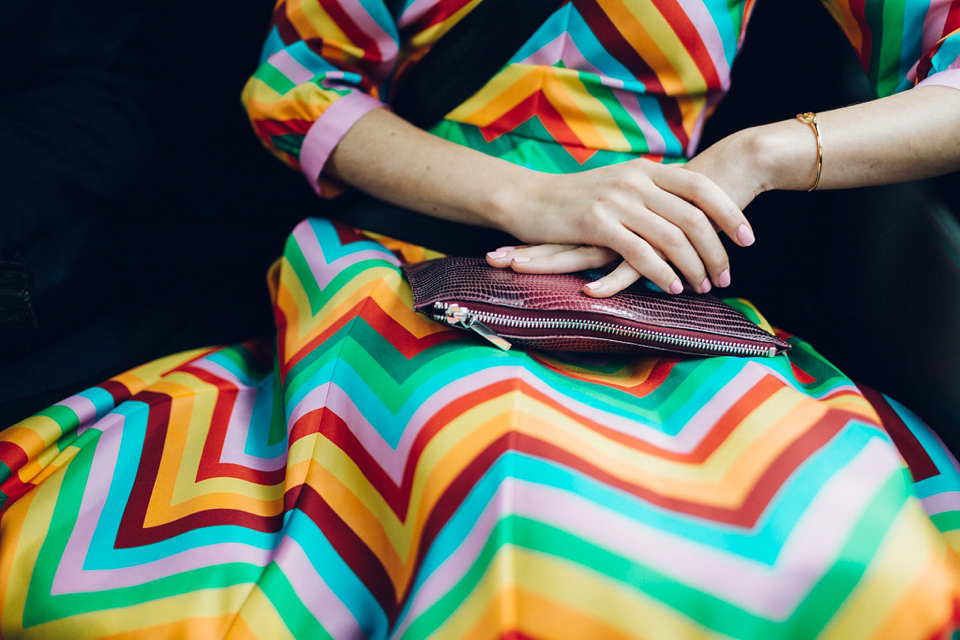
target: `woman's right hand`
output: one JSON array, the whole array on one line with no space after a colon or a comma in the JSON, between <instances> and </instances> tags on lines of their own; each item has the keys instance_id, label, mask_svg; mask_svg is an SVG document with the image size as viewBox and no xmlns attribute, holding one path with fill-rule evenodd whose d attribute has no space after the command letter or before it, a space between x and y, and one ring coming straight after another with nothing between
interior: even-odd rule
<instances>
[{"instance_id":1,"label":"woman's right hand","mask_svg":"<svg viewBox=\"0 0 960 640\"><path fill-rule=\"evenodd\" d=\"M536 174L533 188L523 192L520 205L504 217L502 226L516 237L536 245L492 252L488 257L490 264L526 272L559 273L603 266L622 257L622 263L586 290L591 296L608 297L644 276L665 291L679 293L684 287L673 266L695 291L706 292L713 285L724 287L730 283L729 259L718 235L718 228L743 247L753 243L753 233L745 216L725 192L705 176L678 166L639 159L573 174Z\"/></svg>"}]
</instances>

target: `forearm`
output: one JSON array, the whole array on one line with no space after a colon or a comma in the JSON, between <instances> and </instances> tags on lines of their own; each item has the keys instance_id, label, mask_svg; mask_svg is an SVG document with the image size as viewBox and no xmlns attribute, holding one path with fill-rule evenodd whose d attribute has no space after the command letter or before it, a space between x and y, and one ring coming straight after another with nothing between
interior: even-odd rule
<instances>
[{"instance_id":1,"label":"forearm","mask_svg":"<svg viewBox=\"0 0 960 640\"><path fill-rule=\"evenodd\" d=\"M510 214L523 204L522 192L539 177L536 172L440 138L415 127L386 109L374 109L359 119L336 146L324 168L325 173L376 197L435 217L514 232L509 223Z\"/></svg>"},{"instance_id":2,"label":"forearm","mask_svg":"<svg viewBox=\"0 0 960 640\"><path fill-rule=\"evenodd\" d=\"M819 189L848 188L917 180L960 170L960 91L947 87L931 86L918 88L888 97L830 111L820 112L817 117L823 146L823 158ZM748 164L752 164L760 183L760 191L775 189L804 190L813 185L817 169L817 149L815 136L811 125L792 119L746 130L740 134Z\"/></svg>"}]
</instances>

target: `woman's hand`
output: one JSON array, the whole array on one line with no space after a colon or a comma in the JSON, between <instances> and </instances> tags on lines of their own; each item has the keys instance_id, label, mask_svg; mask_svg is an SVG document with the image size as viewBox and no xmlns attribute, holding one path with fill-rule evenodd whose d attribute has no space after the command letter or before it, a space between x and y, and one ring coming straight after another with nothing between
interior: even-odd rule
<instances>
[{"instance_id":1,"label":"woman's hand","mask_svg":"<svg viewBox=\"0 0 960 640\"><path fill-rule=\"evenodd\" d=\"M523 205L503 226L515 236L540 245L516 248L502 248L487 255L489 264L525 272L560 273L604 266L622 257L622 261L611 273L584 288L588 296L605 297L612 295L643 276L667 292L679 293L684 288L674 266L695 291L706 292L714 285L723 287L730 284L729 261L716 229L721 230L743 247L753 243L753 233L741 209L714 181L679 165L665 165L642 159L574 174L541 174L539 188L530 192Z\"/></svg>"}]
</instances>

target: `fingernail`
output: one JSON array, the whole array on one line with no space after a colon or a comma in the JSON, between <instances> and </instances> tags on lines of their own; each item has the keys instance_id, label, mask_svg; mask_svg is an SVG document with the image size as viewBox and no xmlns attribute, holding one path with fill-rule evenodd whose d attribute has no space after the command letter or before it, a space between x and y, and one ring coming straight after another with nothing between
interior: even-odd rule
<instances>
[{"instance_id":1,"label":"fingernail","mask_svg":"<svg viewBox=\"0 0 960 640\"><path fill-rule=\"evenodd\" d=\"M673 282L670 286L670 291L675 294L683 293L683 286L679 279Z\"/></svg>"},{"instance_id":2,"label":"fingernail","mask_svg":"<svg viewBox=\"0 0 960 640\"><path fill-rule=\"evenodd\" d=\"M599 281L594 281L586 284L584 286L592 291L594 291L602 287L602 283Z\"/></svg>"},{"instance_id":3,"label":"fingernail","mask_svg":"<svg viewBox=\"0 0 960 640\"><path fill-rule=\"evenodd\" d=\"M712 287L708 277L704 279L700 286L700 293L706 293L710 291Z\"/></svg>"},{"instance_id":4,"label":"fingernail","mask_svg":"<svg viewBox=\"0 0 960 640\"><path fill-rule=\"evenodd\" d=\"M498 259L506 256L508 252L501 250L489 252L488 251L487 256L492 259Z\"/></svg>"},{"instance_id":5,"label":"fingernail","mask_svg":"<svg viewBox=\"0 0 960 640\"><path fill-rule=\"evenodd\" d=\"M512 246L503 246L505 247L501 247L496 250L498 252L508 252L512 251L516 249L516 247Z\"/></svg>"},{"instance_id":6,"label":"fingernail","mask_svg":"<svg viewBox=\"0 0 960 640\"><path fill-rule=\"evenodd\" d=\"M731 279L729 269L725 269L718 277L717 280L718 286L725 288L730 285Z\"/></svg>"},{"instance_id":7,"label":"fingernail","mask_svg":"<svg viewBox=\"0 0 960 640\"><path fill-rule=\"evenodd\" d=\"M755 241L755 237L751 229L743 223L738 229L736 234L738 239L743 246L751 246Z\"/></svg>"},{"instance_id":8,"label":"fingernail","mask_svg":"<svg viewBox=\"0 0 960 640\"><path fill-rule=\"evenodd\" d=\"M513 262L518 263L522 263L529 262L530 258L529 257L525 257L519 256L520 257L515 257L513 258Z\"/></svg>"}]
</instances>

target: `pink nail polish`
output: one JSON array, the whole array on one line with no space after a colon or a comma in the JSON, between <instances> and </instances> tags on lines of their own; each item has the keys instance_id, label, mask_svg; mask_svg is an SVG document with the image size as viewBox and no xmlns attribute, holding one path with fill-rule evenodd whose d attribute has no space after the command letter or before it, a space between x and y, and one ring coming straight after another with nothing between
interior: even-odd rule
<instances>
[{"instance_id":1,"label":"pink nail polish","mask_svg":"<svg viewBox=\"0 0 960 640\"><path fill-rule=\"evenodd\" d=\"M498 252L508 252L512 251L516 249L516 247L512 246L503 246L505 247L501 247L496 250Z\"/></svg>"},{"instance_id":2,"label":"pink nail polish","mask_svg":"<svg viewBox=\"0 0 960 640\"><path fill-rule=\"evenodd\" d=\"M729 269L725 269L717 278L717 282L720 287L729 287L731 280Z\"/></svg>"},{"instance_id":3,"label":"pink nail polish","mask_svg":"<svg viewBox=\"0 0 960 640\"><path fill-rule=\"evenodd\" d=\"M487 256L492 259L498 259L506 256L507 252L500 250L489 252L488 251Z\"/></svg>"},{"instance_id":4,"label":"pink nail polish","mask_svg":"<svg viewBox=\"0 0 960 640\"><path fill-rule=\"evenodd\" d=\"M513 262L518 263L525 263L530 261L530 257L525 257L519 256L521 257L517 257L513 258Z\"/></svg>"},{"instance_id":5,"label":"pink nail polish","mask_svg":"<svg viewBox=\"0 0 960 640\"><path fill-rule=\"evenodd\" d=\"M743 223L738 229L736 234L738 239L743 246L751 246L755 241L755 237L751 229Z\"/></svg>"},{"instance_id":6,"label":"pink nail polish","mask_svg":"<svg viewBox=\"0 0 960 640\"><path fill-rule=\"evenodd\" d=\"M588 290L594 291L602 287L602 283L599 281L594 281L588 283L584 285Z\"/></svg>"},{"instance_id":7,"label":"pink nail polish","mask_svg":"<svg viewBox=\"0 0 960 640\"><path fill-rule=\"evenodd\" d=\"M673 282L670 286L670 291L675 294L683 293L683 286L679 279Z\"/></svg>"},{"instance_id":8,"label":"pink nail polish","mask_svg":"<svg viewBox=\"0 0 960 640\"><path fill-rule=\"evenodd\" d=\"M709 278L705 278L700 286L700 293L706 293L710 291L712 287L711 282L710 284Z\"/></svg>"}]
</instances>

